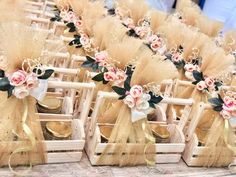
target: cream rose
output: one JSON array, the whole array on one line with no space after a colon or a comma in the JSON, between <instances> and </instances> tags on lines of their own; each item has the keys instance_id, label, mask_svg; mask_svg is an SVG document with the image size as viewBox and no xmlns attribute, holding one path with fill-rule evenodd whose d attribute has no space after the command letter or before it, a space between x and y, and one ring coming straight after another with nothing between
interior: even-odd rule
<instances>
[{"instance_id":1,"label":"cream rose","mask_svg":"<svg viewBox=\"0 0 236 177\"><path fill-rule=\"evenodd\" d=\"M193 73L192 72L186 71L185 74L186 78L192 81L194 81Z\"/></svg>"},{"instance_id":2,"label":"cream rose","mask_svg":"<svg viewBox=\"0 0 236 177\"><path fill-rule=\"evenodd\" d=\"M127 95L124 100L124 103L128 105L128 107L133 108L135 106L135 102L134 98L130 95Z\"/></svg>"},{"instance_id":3,"label":"cream rose","mask_svg":"<svg viewBox=\"0 0 236 177\"><path fill-rule=\"evenodd\" d=\"M191 64L185 64L184 69L189 72L193 72L195 69L196 68L195 65Z\"/></svg>"},{"instance_id":4,"label":"cream rose","mask_svg":"<svg viewBox=\"0 0 236 177\"><path fill-rule=\"evenodd\" d=\"M153 42L153 44L152 42L150 46L153 51L158 51L158 50L161 46L161 42Z\"/></svg>"},{"instance_id":5,"label":"cream rose","mask_svg":"<svg viewBox=\"0 0 236 177\"><path fill-rule=\"evenodd\" d=\"M135 85L133 86L132 86L130 90L130 94L133 98L137 98L141 96L143 94L143 90L141 86L139 85Z\"/></svg>"},{"instance_id":6,"label":"cream rose","mask_svg":"<svg viewBox=\"0 0 236 177\"><path fill-rule=\"evenodd\" d=\"M82 26L82 21L80 20L76 20L75 23L74 23L77 28L81 28Z\"/></svg>"},{"instance_id":7,"label":"cream rose","mask_svg":"<svg viewBox=\"0 0 236 177\"><path fill-rule=\"evenodd\" d=\"M109 72L105 72L104 75L104 80L107 81L115 81L116 79L116 74L114 72L108 71Z\"/></svg>"},{"instance_id":8,"label":"cream rose","mask_svg":"<svg viewBox=\"0 0 236 177\"><path fill-rule=\"evenodd\" d=\"M136 106L138 110L145 110L149 108L150 106L149 107L149 102L148 102L151 98L149 94L142 94L142 96L138 98L136 102Z\"/></svg>"},{"instance_id":9,"label":"cream rose","mask_svg":"<svg viewBox=\"0 0 236 177\"><path fill-rule=\"evenodd\" d=\"M205 82L203 81L199 81L201 82L197 83L197 89L201 91L205 89L206 87L207 89L207 86Z\"/></svg>"},{"instance_id":10,"label":"cream rose","mask_svg":"<svg viewBox=\"0 0 236 177\"><path fill-rule=\"evenodd\" d=\"M100 63L105 61L108 55L106 51L102 51L100 52L99 52L95 54L95 58L96 62Z\"/></svg>"},{"instance_id":11,"label":"cream rose","mask_svg":"<svg viewBox=\"0 0 236 177\"><path fill-rule=\"evenodd\" d=\"M87 35L82 35L80 39L80 43L84 46L85 46L89 44L90 44L90 40Z\"/></svg>"},{"instance_id":12,"label":"cream rose","mask_svg":"<svg viewBox=\"0 0 236 177\"><path fill-rule=\"evenodd\" d=\"M14 88L13 93L14 96L19 99L22 99L28 96L29 95L29 91L26 87L22 85L23 86L18 86Z\"/></svg>"},{"instance_id":13,"label":"cream rose","mask_svg":"<svg viewBox=\"0 0 236 177\"><path fill-rule=\"evenodd\" d=\"M230 119L232 117L230 113L231 112L225 111L227 110L223 110L219 113L223 116L224 119Z\"/></svg>"},{"instance_id":14,"label":"cream rose","mask_svg":"<svg viewBox=\"0 0 236 177\"><path fill-rule=\"evenodd\" d=\"M26 80L27 74L27 73L21 70L19 70L15 72L11 75L10 74L9 80L11 85L14 86L19 86L24 84Z\"/></svg>"},{"instance_id":15,"label":"cream rose","mask_svg":"<svg viewBox=\"0 0 236 177\"><path fill-rule=\"evenodd\" d=\"M26 79L26 85L28 89L31 89L37 87L39 82L37 76L33 73L29 75L28 75Z\"/></svg>"}]
</instances>

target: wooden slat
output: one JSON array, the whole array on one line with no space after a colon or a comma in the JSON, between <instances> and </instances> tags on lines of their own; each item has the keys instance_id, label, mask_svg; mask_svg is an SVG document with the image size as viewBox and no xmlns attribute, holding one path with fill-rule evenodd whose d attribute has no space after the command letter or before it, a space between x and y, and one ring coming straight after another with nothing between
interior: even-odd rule
<instances>
[{"instance_id":1,"label":"wooden slat","mask_svg":"<svg viewBox=\"0 0 236 177\"><path fill-rule=\"evenodd\" d=\"M184 149L185 145L184 143L168 143L164 144L155 144L156 152L157 153L182 153ZM108 144L109 146L110 151L108 151L108 153L112 153L115 148L116 148L116 144L115 143L113 144L112 144L101 143L97 144L96 148L95 153L102 153ZM146 145L131 144L127 144L128 148L135 147L145 146Z\"/></svg>"},{"instance_id":2,"label":"wooden slat","mask_svg":"<svg viewBox=\"0 0 236 177\"><path fill-rule=\"evenodd\" d=\"M83 140L58 140L56 141L45 141L46 146L46 150L49 151L64 151L73 150L82 151L84 147L85 141Z\"/></svg>"},{"instance_id":3,"label":"wooden slat","mask_svg":"<svg viewBox=\"0 0 236 177\"><path fill-rule=\"evenodd\" d=\"M47 155L47 159L48 157L47 163L60 163L64 162L62 163L71 162L76 162L80 161L82 156L82 152L68 152L64 153L48 153Z\"/></svg>"}]
</instances>

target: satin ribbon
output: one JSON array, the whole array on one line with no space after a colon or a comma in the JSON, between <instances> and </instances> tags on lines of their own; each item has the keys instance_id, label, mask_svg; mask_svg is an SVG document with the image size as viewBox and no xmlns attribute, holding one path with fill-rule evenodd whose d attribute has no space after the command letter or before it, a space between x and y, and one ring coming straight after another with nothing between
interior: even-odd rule
<instances>
[{"instance_id":1,"label":"satin ribbon","mask_svg":"<svg viewBox=\"0 0 236 177\"><path fill-rule=\"evenodd\" d=\"M146 155L146 153L148 149L150 146L154 146L155 144L155 138L149 134L148 134L146 130L147 130L146 125L147 127L147 122L142 122L142 128L145 134L145 138L149 141L148 142L145 146L144 149L145 160L148 166L154 166L155 164L155 160L149 160Z\"/></svg>"},{"instance_id":2,"label":"satin ribbon","mask_svg":"<svg viewBox=\"0 0 236 177\"><path fill-rule=\"evenodd\" d=\"M29 140L30 141L30 145L22 147L20 147L13 151L10 156L8 162L9 169L10 169L13 174L20 176L24 176L32 169L32 165L30 162L30 166L29 169L19 173L19 172L14 171L11 165L11 160L14 155L19 153L32 151L36 144L36 140L34 135L30 128L27 124L28 112L28 103L27 99L23 99L23 104L24 110L22 118L22 127L24 132L26 136Z\"/></svg>"},{"instance_id":3,"label":"satin ribbon","mask_svg":"<svg viewBox=\"0 0 236 177\"><path fill-rule=\"evenodd\" d=\"M227 148L233 151L234 155L236 155L236 148L230 145L228 138L228 137L230 130L229 120L225 120L224 123L225 123L224 130L224 138ZM231 172L232 173L236 173L236 164L234 163L230 163L228 167Z\"/></svg>"}]
</instances>

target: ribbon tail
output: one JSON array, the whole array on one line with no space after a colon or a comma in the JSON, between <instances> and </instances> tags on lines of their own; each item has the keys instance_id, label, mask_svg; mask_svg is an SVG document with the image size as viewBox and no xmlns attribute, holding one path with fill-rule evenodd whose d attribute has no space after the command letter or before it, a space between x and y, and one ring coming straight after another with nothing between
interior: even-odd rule
<instances>
[{"instance_id":1,"label":"ribbon tail","mask_svg":"<svg viewBox=\"0 0 236 177\"><path fill-rule=\"evenodd\" d=\"M24 112L23 114L22 121L22 125L24 133L25 133L29 140L31 144L31 145L23 147L18 148L12 152L9 158L8 163L9 168L13 174L20 176L24 176L29 172L30 172L32 168L32 164L30 162L30 166L29 169L19 173L19 172L14 171L11 165L11 160L14 155L18 153L24 152L28 152L33 150L33 148L36 144L36 140L33 134L33 133L30 128L27 124L28 112L28 103L27 98L25 99L23 99Z\"/></svg>"}]
</instances>

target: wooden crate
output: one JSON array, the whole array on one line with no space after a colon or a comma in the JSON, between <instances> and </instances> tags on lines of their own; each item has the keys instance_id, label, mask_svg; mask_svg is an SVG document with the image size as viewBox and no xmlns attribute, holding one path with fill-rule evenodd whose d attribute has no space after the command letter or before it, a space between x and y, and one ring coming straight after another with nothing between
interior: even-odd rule
<instances>
[{"instance_id":1,"label":"wooden crate","mask_svg":"<svg viewBox=\"0 0 236 177\"><path fill-rule=\"evenodd\" d=\"M199 122L204 111L208 109L212 109L212 105L208 104L202 102L197 106L199 107L198 110L193 118L190 123L186 130L185 134L186 142L186 147L183 154L183 159L189 167L190 166L203 166L204 164L198 162L199 158L200 153L207 149L207 147L201 146L199 145L199 141L197 136L195 132L197 126ZM236 161L236 155L233 162L235 165ZM225 164L223 165L228 166L228 164ZM211 149L208 150L211 151Z\"/></svg>"},{"instance_id":2,"label":"wooden crate","mask_svg":"<svg viewBox=\"0 0 236 177\"><path fill-rule=\"evenodd\" d=\"M118 99L118 95L115 93L107 92L103 92L99 91L97 97L96 102L94 108L91 118L89 118L86 127L86 142L85 149L88 156L92 165L111 165L112 163L108 161L106 163L102 163L98 162L99 157L101 157L101 154L105 148L107 143L101 143L101 137L97 121L99 109L105 99ZM181 153L182 153L185 147L185 141L184 136L181 129L177 125L173 124L168 125L162 122L162 126L167 126L168 130L170 131L171 137L170 143L159 143L155 144L156 150L156 154L155 158L157 163L178 163L181 157ZM193 104L193 100L183 99L177 99L165 97L164 98L161 103L170 104L175 104L186 105L186 108ZM136 144L134 144L128 144L128 146L140 146ZM108 156L112 156L113 152L109 152ZM114 144L110 144L115 147L114 148L118 145ZM187 113L183 115L188 116ZM158 123L160 122L155 122Z\"/></svg>"},{"instance_id":3,"label":"wooden crate","mask_svg":"<svg viewBox=\"0 0 236 177\"><path fill-rule=\"evenodd\" d=\"M81 160L83 150L85 142L85 137L83 125L79 119L65 119L67 120L63 120L63 121L71 122L72 130L72 139L70 140L47 140L41 141L45 144L46 162L47 163L60 163L73 162L77 162ZM11 165L20 165L27 164L28 162L28 158L24 158L24 155L20 154L15 154L14 157L14 162L12 159ZM7 148L7 152L11 152L21 146L21 142L13 141L15 142L11 142L11 148ZM58 119L52 119L50 120L49 116L45 121L44 118L41 119L41 115L38 116L40 116L40 120L41 122L46 121L62 121L62 120ZM7 158L1 159L2 164L8 165L8 156L5 157ZM8 144L9 146L9 142L1 142L0 144L3 148L5 145L3 144Z\"/></svg>"}]
</instances>

